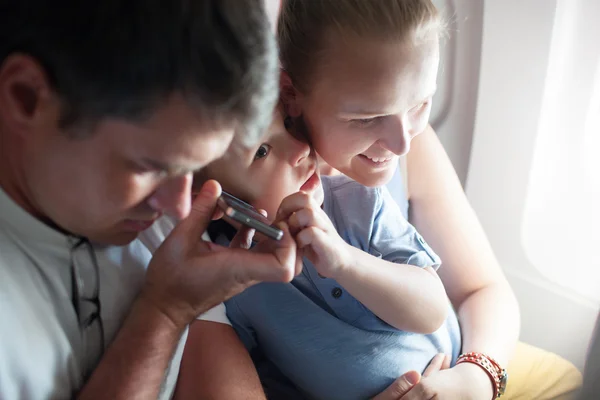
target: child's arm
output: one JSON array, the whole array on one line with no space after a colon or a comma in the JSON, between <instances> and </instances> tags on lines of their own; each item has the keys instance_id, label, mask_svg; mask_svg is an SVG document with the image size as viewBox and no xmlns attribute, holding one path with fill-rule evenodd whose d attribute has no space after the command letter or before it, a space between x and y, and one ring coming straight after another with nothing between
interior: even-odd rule
<instances>
[{"instance_id":1,"label":"child's arm","mask_svg":"<svg viewBox=\"0 0 600 400\"><path fill-rule=\"evenodd\" d=\"M353 296L380 318L400 330L419 333L430 333L438 329L445 320L448 310L448 301L443 285L434 270L430 267L422 268L411 265L394 263L373 256L346 243L339 235L326 214L307 194L301 192L290 196L283 201L277 216L278 220L287 219L291 232L295 235L298 246L304 249L304 254L310 260L321 275L335 279Z\"/></svg>"},{"instance_id":2,"label":"child's arm","mask_svg":"<svg viewBox=\"0 0 600 400\"><path fill-rule=\"evenodd\" d=\"M190 326L182 360L174 400L203 398L202 399L248 399L265 400L265 395L255 368L246 349L238 337L234 329L229 325L212 321L196 320Z\"/></svg>"},{"instance_id":3,"label":"child's arm","mask_svg":"<svg viewBox=\"0 0 600 400\"><path fill-rule=\"evenodd\" d=\"M344 267L340 268L332 278L338 282L351 294L380 318L396 328L405 331L427 334L436 331L443 323L448 313L448 302L443 285L436 272L430 267L423 268L405 264L398 264L377 258L359 249L350 246L346 244L350 262Z\"/></svg>"}]
</instances>

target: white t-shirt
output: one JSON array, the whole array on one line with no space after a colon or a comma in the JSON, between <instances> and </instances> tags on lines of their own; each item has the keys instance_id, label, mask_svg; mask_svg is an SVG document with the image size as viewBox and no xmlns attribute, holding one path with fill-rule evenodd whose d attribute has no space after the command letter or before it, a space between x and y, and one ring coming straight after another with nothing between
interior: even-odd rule
<instances>
[{"instance_id":1,"label":"white t-shirt","mask_svg":"<svg viewBox=\"0 0 600 400\"><path fill-rule=\"evenodd\" d=\"M0 188L0 399L70 399L83 385L85 378L93 369L101 355L99 329L92 330L84 339L75 308L77 303L73 299L73 269L78 276L80 288L100 287L98 294L101 310L105 348L111 343L128 312L143 283L145 272L153 252L173 228L173 221L162 218L136 240L126 246L94 246L91 254L84 245L73 250L77 239L61 234L37 220L17 205ZM165 375L160 395L161 399L171 398L187 334L186 329ZM199 318L228 324L224 306L220 305ZM93 263L95 255L100 286L96 285ZM88 289L80 292L83 297L94 290Z\"/></svg>"}]
</instances>

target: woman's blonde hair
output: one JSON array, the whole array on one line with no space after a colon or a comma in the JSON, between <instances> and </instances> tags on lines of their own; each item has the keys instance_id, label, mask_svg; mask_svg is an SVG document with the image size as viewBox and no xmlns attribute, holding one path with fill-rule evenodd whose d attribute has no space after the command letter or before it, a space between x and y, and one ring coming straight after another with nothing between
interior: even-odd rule
<instances>
[{"instance_id":1,"label":"woman's blonde hair","mask_svg":"<svg viewBox=\"0 0 600 400\"><path fill-rule=\"evenodd\" d=\"M332 34L338 34L342 37L355 37L387 41L402 41L411 40L415 43L424 38L429 37L432 31L438 36L444 31L443 22L436 8L430 0L283 0L282 8L278 24L278 36L282 66L292 79L296 87L302 91L306 91L314 74L316 65L323 61L327 48L328 40Z\"/></svg>"}]
</instances>

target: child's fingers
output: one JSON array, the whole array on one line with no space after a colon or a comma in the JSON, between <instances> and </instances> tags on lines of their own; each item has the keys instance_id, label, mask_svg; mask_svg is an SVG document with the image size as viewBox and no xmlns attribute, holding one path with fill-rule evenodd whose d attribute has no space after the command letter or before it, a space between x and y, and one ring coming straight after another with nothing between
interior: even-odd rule
<instances>
[{"instance_id":1,"label":"child's fingers","mask_svg":"<svg viewBox=\"0 0 600 400\"><path fill-rule=\"evenodd\" d=\"M282 202L279 208L275 217L275 222L284 221L288 219L292 214L304 208L309 208L312 201L312 197L308 194L304 192L297 192L285 198Z\"/></svg>"},{"instance_id":2,"label":"child's fingers","mask_svg":"<svg viewBox=\"0 0 600 400\"><path fill-rule=\"evenodd\" d=\"M422 375L424 377L430 376L432 374L441 370L444 362L445 356L445 354L441 353L437 353L431 361L425 370Z\"/></svg>"},{"instance_id":3,"label":"child's fingers","mask_svg":"<svg viewBox=\"0 0 600 400\"><path fill-rule=\"evenodd\" d=\"M328 221L325 219L327 218L319 207L318 209L312 208L303 208L293 213L289 218L288 223L290 227L291 232L295 233L307 227L313 226L318 228L324 231L327 231L329 227Z\"/></svg>"},{"instance_id":4,"label":"child's fingers","mask_svg":"<svg viewBox=\"0 0 600 400\"><path fill-rule=\"evenodd\" d=\"M311 245L315 245L321 243L325 243L327 240L327 236L325 232L317 227L311 226L305 229L301 230L296 236L296 242L299 248L304 248Z\"/></svg>"}]
</instances>

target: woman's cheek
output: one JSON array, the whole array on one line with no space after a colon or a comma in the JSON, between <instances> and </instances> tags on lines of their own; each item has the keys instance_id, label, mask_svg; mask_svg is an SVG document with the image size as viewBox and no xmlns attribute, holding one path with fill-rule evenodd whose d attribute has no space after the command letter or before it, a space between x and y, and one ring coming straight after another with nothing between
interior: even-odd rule
<instances>
[{"instance_id":1,"label":"woman's cheek","mask_svg":"<svg viewBox=\"0 0 600 400\"><path fill-rule=\"evenodd\" d=\"M425 113L427 114L421 116L412 127L412 135L410 136L414 137L418 135L424 131L427 128L429 116L429 113Z\"/></svg>"}]
</instances>

